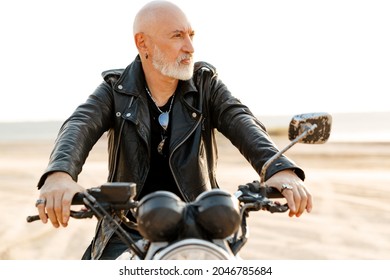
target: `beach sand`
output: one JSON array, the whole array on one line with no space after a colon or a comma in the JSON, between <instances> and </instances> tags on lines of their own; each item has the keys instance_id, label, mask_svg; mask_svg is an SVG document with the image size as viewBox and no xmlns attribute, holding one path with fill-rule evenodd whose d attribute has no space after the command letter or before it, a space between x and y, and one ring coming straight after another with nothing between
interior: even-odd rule
<instances>
[{"instance_id":1,"label":"beach sand","mask_svg":"<svg viewBox=\"0 0 390 280\"><path fill-rule=\"evenodd\" d=\"M250 239L239 255L245 259L263 259L278 260L283 259L306 260L373 260L390 259L390 144L385 142L374 143L364 142L339 142L331 141L322 145L312 145L298 144L286 153L291 158L306 171L306 183L314 198L314 207L311 213L306 213L298 218L289 218L287 214L272 214L263 211L251 213L249 219ZM53 145L53 140L30 140L4 141L0 143L0 217L1 221L0 234L0 260L78 260L93 237L96 219L80 220L72 219L67 228L54 229L51 225L39 222L27 223L26 216L36 214L34 204L39 195L36 184L47 163L50 152ZM226 139L219 137L219 156L218 179L220 187L233 193L238 185L259 179L257 175L246 161ZM105 182L107 174L107 164L106 141L103 137L93 149L78 182L85 187L93 187ZM285 135L274 138L275 143L281 148L288 142Z\"/></svg>"}]
</instances>

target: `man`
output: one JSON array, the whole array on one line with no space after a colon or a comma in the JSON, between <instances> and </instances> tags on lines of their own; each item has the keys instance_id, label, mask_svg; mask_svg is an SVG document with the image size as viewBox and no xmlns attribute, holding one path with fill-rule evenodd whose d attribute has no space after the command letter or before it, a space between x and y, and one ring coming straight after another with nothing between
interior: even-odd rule
<instances>
[{"instance_id":1,"label":"man","mask_svg":"<svg viewBox=\"0 0 390 280\"><path fill-rule=\"evenodd\" d=\"M37 205L40 218L44 224L49 220L55 228L68 225L71 201L75 193L85 191L76 181L89 152L104 132L109 131L109 181L135 182L137 186L137 199L157 190L167 190L176 194L185 201L193 201L201 192L218 187L215 176L216 156L214 129L218 130L227 137L258 172L266 161L278 151L266 132L264 127L238 99L234 98L218 76L214 67L204 62L193 63L193 42L194 32L184 13L173 3L162 1L154 1L144 6L135 17L133 29L135 43L139 53L135 60L124 70L111 70L103 73L104 81L88 99L85 103L80 105L61 128L50 158L49 164L39 183L40 195ZM284 194L290 209L289 215L299 217L306 209L309 213L313 205L311 196L303 182L304 172L287 158L283 157L270 166L266 175L268 184L282 191L282 184L290 186ZM122 253L126 248L102 219L98 225L95 238L83 258L102 259L113 259Z\"/></svg>"}]
</instances>

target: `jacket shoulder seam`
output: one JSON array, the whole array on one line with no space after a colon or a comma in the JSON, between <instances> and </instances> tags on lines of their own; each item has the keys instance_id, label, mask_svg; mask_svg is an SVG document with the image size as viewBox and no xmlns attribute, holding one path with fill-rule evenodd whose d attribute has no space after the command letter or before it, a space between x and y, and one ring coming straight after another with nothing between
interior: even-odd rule
<instances>
[{"instance_id":1,"label":"jacket shoulder seam","mask_svg":"<svg viewBox=\"0 0 390 280\"><path fill-rule=\"evenodd\" d=\"M124 70L125 69L122 68L118 69L113 69L107 70L103 72L101 74L104 80L108 83L115 83L118 79L119 81L120 76L123 74Z\"/></svg>"},{"instance_id":2,"label":"jacket shoulder seam","mask_svg":"<svg viewBox=\"0 0 390 280\"><path fill-rule=\"evenodd\" d=\"M195 71L197 71L201 70L210 72L214 75L218 74L217 73L216 68L212 65L209 63L202 61L198 62L197 62L195 66Z\"/></svg>"}]
</instances>

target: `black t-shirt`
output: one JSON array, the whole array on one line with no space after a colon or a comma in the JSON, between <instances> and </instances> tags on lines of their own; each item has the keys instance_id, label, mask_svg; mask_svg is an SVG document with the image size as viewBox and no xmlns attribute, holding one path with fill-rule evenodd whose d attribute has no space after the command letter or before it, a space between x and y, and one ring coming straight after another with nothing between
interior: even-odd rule
<instances>
[{"instance_id":1,"label":"black t-shirt","mask_svg":"<svg viewBox=\"0 0 390 280\"><path fill-rule=\"evenodd\" d=\"M161 113L157 108L157 106L148 94L146 94L148 98L151 123L151 163L149 172L144 186L138 198L139 199L150 193L161 190L170 191L182 198L182 196L177 186L169 166L169 148L171 125L168 124L168 128L165 132L159 123L158 118ZM159 109L163 112L168 112L171 105L172 96L165 105ZM165 137L165 140L161 155L158 151L158 146ZM171 122L172 114L172 109L169 114L169 119Z\"/></svg>"}]
</instances>

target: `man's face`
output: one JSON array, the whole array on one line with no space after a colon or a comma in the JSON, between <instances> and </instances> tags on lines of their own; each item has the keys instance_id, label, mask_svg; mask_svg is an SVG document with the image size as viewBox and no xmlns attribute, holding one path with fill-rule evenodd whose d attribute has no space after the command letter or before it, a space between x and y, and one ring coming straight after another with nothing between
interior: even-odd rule
<instances>
[{"instance_id":1,"label":"man's face","mask_svg":"<svg viewBox=\"0 0 390 280\"><path fill-rule=\"evenodd\" d=\"M172 15L160 20L153 33L154 33L151 37L153 52L151 59L154 67L162 74L169 77L181 80L188 80L192 77L194 65L193 56L194 51L193 42L194 31L192 29L186 18L180 15L172 16Z\"/></svg>"}]
</instances>

